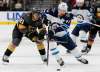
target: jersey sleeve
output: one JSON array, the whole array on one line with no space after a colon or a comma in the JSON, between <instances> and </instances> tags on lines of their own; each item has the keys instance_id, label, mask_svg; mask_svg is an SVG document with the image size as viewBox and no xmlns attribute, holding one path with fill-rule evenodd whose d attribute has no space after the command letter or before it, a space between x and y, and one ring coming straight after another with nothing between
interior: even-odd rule
<instances>
[{"instance_id":1,"label":"jersey sleeve","mask_svg":"<svg viewBox=\"0 0 100 72\"><path fill-rule=\"evenodd\" d=\"M43 24L41 19L40 19L36 22L37 24L38 29L42 29L43 28Z\"/></svg>"},{"instance_id":2,"label":"jersey sleeve","mask_svg":"<svg viewBox=\"0 0 100 72\"><path fill-rule=\"evenodd\" d=\"M54 12L52 8L48 9L46 9L45 12L47 14L53 15Z\"/></svg>"},{"instance_id":3,"label":"jersey sleeve","mask_svg":"<svg viewBox=\"0 0 100 72\"><path fill-rule=\"evenodd\" d=\"M48 25L48 20L45 12L42 12L42 17L41 15L42 19L42 23L46 25L47 27Z\"/></svg>"}]
</instances>

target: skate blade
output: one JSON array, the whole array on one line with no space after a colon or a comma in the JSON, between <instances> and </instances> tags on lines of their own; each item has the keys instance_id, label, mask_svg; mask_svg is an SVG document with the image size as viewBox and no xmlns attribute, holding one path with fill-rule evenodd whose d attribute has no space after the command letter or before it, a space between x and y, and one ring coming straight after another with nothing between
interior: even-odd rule
<instances>
[{"instance_id":1,"label":"skate blade","mask_svg":"<svg viewBox=\"0 0 100 72\"><path fill-rule=\"evenodd\" d=\"M6 62L2 62L3 65L8 65L10 63Z\"/></svg>"},{"instance_id":2,"label":"skate blade","mask_svg":"<svg viewBox=\"0 0 100 72\"><path fill-rule=\"evenodd\" d=\"M82 52L82 55L87 55L89 53L85 52Z\"/></svg>"}]
</instances>

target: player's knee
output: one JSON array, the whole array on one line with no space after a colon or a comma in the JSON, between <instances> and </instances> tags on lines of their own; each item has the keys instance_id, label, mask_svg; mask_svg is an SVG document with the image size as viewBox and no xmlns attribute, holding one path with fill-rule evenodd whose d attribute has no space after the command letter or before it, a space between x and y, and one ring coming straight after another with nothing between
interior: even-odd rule
<instances>
[{"instance_id":1,"label":"player's knee","mask_svg":"<svg viewBox=\"0 0 100 72\"><path fill-rule=\"evenodd\" d=\"M70 51L71 53L72 54L77 58L81 57L82 55L78 48L77 47Z\"/></svg>"},{"instance_id":2,"label":"player's knee","mask_svg":"<svg viewBox=\"0 0 100 72\"><path fill-rule=\"evenodd\" d=\"M15 48L17 46L15 45L12 43L11 43L7 46L10 47Z\"/></svg>"},{"instance_id":3,"label":"player's knee","mask_svg":"<svg viewBox=\"0 0 100 72\"><path fill-rule=\"evenodd\" d=\"M70 38L70 35L67 40L69 42L66 44L62 44L63 46L69 50L73 50L76 46L77 47L76 43Z\"/></svg>"},{"instance_id":4,"label":"player's knee","mask_svg":"<svg viewBox=\"0 0 100 72\"><path fill-rule=\"evenodd\" d=\"M80 41L86 43L87 41L87 33L84 31L80 31Z\"/></svg>"},{"instance_id":5,"label":"player's knee","mask_svg":"<svg viewBox=\"0 0 100 72\"><path fill-rule=\"evenodd\" d=\"M94 39L90 38L89 37L88 44L88 45L92 45L94 41Z\"/></svg>"},{"instance_id":6,"label":"player's knee","mask_svg":"<svg viewBox=\"0 0 100 72\"><path fill-rule=\"evenodd\" d=\"M33 42L35 42L37 39L37 37L35 36L29 39Z\"/></svg>"},{"instance_id":7,"label":"player's knee","mask_svg":"<svg viewBox=\"0 0 100 72\"><path fill-rule=\"evenodd\" d=\"M94 38L89 38L89 41L92 42L94 41Z\"/></svg>"},{"instance_id":8,"label":"player's knee","mask_svg":"<svg viewBox=\"0 0 100 72\"><path fill-rule=\"evenodd\" d=\"M78 46L72 41L71 40L68 44L67 46L66 44L66 47L68 50L72 50L76 48Z\"/></svg>"},{"instance_id":9,"label":"player's knee","mask_svg":"<svg viewBox=\"0 0 100 72\"><path fill-rule=\"evenodd\" d=\"M38 36L39 40L45 39L44 38L44 37L46 34L46 30L41 30Z\"/></svg>"},{"instance_id":10,"label":"player's knee","mask_svg":"<svg viewBox=\"0 0 100 72\"><path fill-rule=\"evenodd\" d=\"M21 39L16 38L15 40L14 38L12 42L14 46L18 46L20 43Z\"/></svg>"},{"instance_id":11,"label":"player's knee","mask_svg":"<svg viewBox=\"0 0 100 72\"><path fill-rule=\"evenodd\" d=\"M35 43L37 44L37 48L40 49L38 50L45 49L44 45L41 41L40 43Z\"/></svg>"},{"instance_id":12,"label":"player's knee","mask_svg":"<svg viewBox=\"0 0 100 72\"><path fill-rule=\"evenodd\" d=\"M77 28L76 26L72 32L73 35L78 36L79 36L79 33L80 29L77 25Z\"/></svg>"}]
</instances>

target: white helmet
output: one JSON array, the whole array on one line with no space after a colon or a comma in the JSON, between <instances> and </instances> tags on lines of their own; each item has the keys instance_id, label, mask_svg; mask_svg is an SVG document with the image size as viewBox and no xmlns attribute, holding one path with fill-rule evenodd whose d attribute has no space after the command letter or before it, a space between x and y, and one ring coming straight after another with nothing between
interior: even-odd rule
<instances>
[{"instance_id":1,"label":"white helmet","mask_svg":"<svg viewBox=\"0 0 100 72\"><path fill-rule=\"evenodd\" d=\"M68 8L68 7L67 3L61 2L58 6L58 10L64 10L67 14Z\"/></svg>"},{"instance_id":2,"label":"white helmet","mask_svg":"<svg viewBox=\"0 0 100 72\"><path fill-rule=\"evenodd\" d=\"M76 5L79 6L83 6L84 2L84 0L76 0Z\"/></svg>"}]
</instances>

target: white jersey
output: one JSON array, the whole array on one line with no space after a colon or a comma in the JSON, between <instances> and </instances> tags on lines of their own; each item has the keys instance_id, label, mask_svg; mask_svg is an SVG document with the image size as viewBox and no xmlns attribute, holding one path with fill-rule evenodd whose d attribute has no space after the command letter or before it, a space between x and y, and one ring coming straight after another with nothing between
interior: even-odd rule
<instances>
[{"instance_id":1,"label":"white jersey","mask_svg":"<svg viewBox=\"0 0 100 72\"><path fill-rule=\"evenodd\" d=\"M88 9L72 9L72 12L71 13L76 17L78 22L81 23L90 23L90 21L92 18L92 16Z\"/></svg>"}]
</instances>

